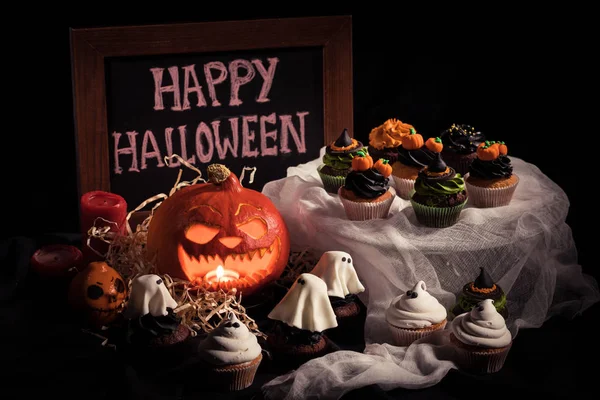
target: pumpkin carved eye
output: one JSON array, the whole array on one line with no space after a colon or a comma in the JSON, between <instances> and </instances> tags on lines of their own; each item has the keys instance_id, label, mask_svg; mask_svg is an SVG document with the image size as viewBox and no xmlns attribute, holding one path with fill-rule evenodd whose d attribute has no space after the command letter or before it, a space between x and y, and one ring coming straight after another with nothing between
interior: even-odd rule
<instances>
[{"instance_id":1,"label":"pumpkin carved eye","mask_svg":"<svg viewBox=\"0 0 600 400\"><path fill-rule=\"evenodd\" d=\"M197 244L205 244L209 242L216 236L220 229L220 227L216 226L210 226L202 224L194 224L186 231L185 236L187 239Z\"/></svg>"},{"instance_id":2,"label":"pumpkin carved eye","mask_svg":"<svg viewBox=\"0 0 600 400\"><path fill-rule=\"evenodd\" d=\"M252 219L243 223L237 226L238 228L249 236L254 239L259 239L263 237L267 232L267 225L262 219L258 218L252 218Z\"/></svg>"}]
</instances>

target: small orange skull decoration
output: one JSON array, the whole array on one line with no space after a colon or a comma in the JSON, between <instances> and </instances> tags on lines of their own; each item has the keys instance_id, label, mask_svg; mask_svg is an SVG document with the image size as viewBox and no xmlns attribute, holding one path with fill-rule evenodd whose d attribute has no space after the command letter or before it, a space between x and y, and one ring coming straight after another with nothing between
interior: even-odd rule
<instances>
[{"instance_id":1,"label":"small orange skull decoration","mask_svg":"<svg viewBox=\"0 0 600 400\"><path fill-rule=\"evenodd\" d=\"M97 327L106 326L115 320L122 308L122 306L127 294L127 288L120 274L105 262L100 261L90 263L86 268L76 274L70 284L68 301L75 311L80 313L82 318L90 325Z\"/></svg>"},{"instance_id":2,"label":"small orange skull decoration","mask_svg":"<svg viewBox=\"0 0 600 400\"><path fill-rule=\"evenodd\" d=\"M153 214L148 231L147 242L148 255L154 259L159 272L178 278L200 283L220 269L231 272L234 276L223 281L221 288L235 288L246 296L252 294L280 276L288 260L290 247L288 230L282 217L269 198L257 191L242 187L237 177L221 164L211 164L207 169L209 182L190 186L180 189L164 201Z\"/></svg>"}]
</instances>

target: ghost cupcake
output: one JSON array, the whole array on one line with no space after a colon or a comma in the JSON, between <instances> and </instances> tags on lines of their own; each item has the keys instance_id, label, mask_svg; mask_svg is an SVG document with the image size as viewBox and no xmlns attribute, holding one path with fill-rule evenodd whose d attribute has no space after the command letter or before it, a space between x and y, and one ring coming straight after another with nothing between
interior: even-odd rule
<instances>
[{"instance_id":1,"label":"ghost cupcake","mask_svg":"<svg viewBox=\"0 0 600 400\"><path fill-rule=\"evenodd\" d=\"M123 313L126 320L126 335L125 342L128 349L142 365L146 364L148 359L159 360L167 364L183 356L185 343L191 333L189 329L181 323L181 319L174 311L178 303L173 299L160 276L152 274L138 276L132 280L129 300Z\"/></svg>"},{"instance_id":2,"label":"ghost cupcake","mask_svg":"<svg viewBox=\"0 0 600 400\"><path fill-rule=\"evenodd\" d=\"M432 334L445 328L447 321L447 312L444 306L440 304L438 300L427 292L425 281L419 281L412 289L393 299L386 311L386 320L393 336L393 344L399 346L408 346L413 342Z\"/></svg>"},{"instance_id":3,"label":"ghost cupcake","mask_svg":"<svg viewBox=\"0 0 600 400\"><path fill-rule=\"evenodd\" d=\"M328 340L324 332L325 331L338 326L336 316L329 300L326 283L314 274L303 273L296 280L282 299L267 316L276 323L268 334L267 343L272 352L273 359L280 363L293 367L301 364L313 358L319 357L329 352Z\"/></svg>"},{"instance_id":4,"label":"ghost cupcake","mask_svg":"<svg viewBox=\"0 0 600 400\"><path fill-rule=\"evenodd\" d=\"M242 390L252 385L258 368L262 360L262 348L258 342L256 337L231 311L215 329L210 332L206 338L201 341L197 348L197 353L203 369L203 377L209 386L231 391Z\"/></svg>"},{"instance_id":5,"label":"ghost cupcake","mask_svg":"<svg viewBox=\"0 0 600 400\"><path fill-rule=\"evenodd\" d=\"M353 260L349 253L341 251L328 251L323 254L314 268L310 273L319 277L326 283L328 296L338 322L338 327L331 330L328 334L330 337L335 336L343 339L351 334L352 338L360 337L364 329L364 323L361 314L364 307L357 294L364 292L365 289L358 277L353 265Z\"/></svg>"},{"instance_id":6,"label":"ghost cupcake","mask_svg":"<svg viewBox=\"0 0 600 400\"><path fill-rule=\"evenodd\" d=\"M503 366L512 344L512 336L506 325L505 320L497 311L492 299L485 299L469 312L459 315L452 321L451 328L450 341L457 351L456 363L459 368L474 373L493 373L499 371Z\"/></svg>"}]
</instances>

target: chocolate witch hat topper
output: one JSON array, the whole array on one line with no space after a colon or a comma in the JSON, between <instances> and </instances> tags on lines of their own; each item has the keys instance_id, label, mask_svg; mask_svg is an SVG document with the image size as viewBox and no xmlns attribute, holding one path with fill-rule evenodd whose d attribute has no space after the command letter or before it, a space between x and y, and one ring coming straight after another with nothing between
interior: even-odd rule
<instances>
[{"instance_id":1,"label":"chocolate witch hat topper","mask_svg":"<svg viewBox=\"0 0 600 400\"><path fill-rule=\"evenodd\" d=\"M334 143L335 146L339 148L350 146L352 144L352 140L348 133L348 129L344 129L343 131Z\"/></svg>"},{"instance_id":2,"label":"chocolate witch hat topper","mask_svg":"<svg viewBox=\"0 0 600 400\"><path fill-rule=\"evenodd\" d=\"M447 167L446 163L445 163L441 157L441 154L438 152L437 154L436 152L434 157L430 162L428 166L428 171L433 172L441 173L446 171Z\"/></svg>"},{"instance_id":3,"label":"chocolate witch hat topper","mask_svg":"<svg viewBox=\"0 0 600 400\"><path fill-rule=\"evenodd\" d=\"M491 277L483 267L480 267L480 273L476 280L474 282L474 286L481 289L486 288L492 288L494 287L494 283Z\"/></svg>"}]
</instances>

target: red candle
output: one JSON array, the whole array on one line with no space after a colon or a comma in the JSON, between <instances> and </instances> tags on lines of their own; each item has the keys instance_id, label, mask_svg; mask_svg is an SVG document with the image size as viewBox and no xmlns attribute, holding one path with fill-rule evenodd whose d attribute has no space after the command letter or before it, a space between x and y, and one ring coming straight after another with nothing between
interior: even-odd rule
<instances>
[{"instance_id":1,"label":"red candle","mask_svg":"<svg viewBox=\"0 0 600 400\"><path fill-rule=\"evenodd\" d=\"M85 262L97 261L103 259L90 249L87 244L88 234L89 229L94 226L98 228L108 226L110 226L110 231L119 234L125 233L125 222L127 214L127 205L125 199L117 194L101 191L92 191L84 194L81 198L80 207L81 230L82 234L82 245ZM103 255L108 251L108 245L99 239L92 238L90 245L98 252ZM110 224L101 219L112 222Z\"/></svg>"},{"instance_id":2,"label":"red candle","mask_svg":"<svg viewBox=\"0 0 600 400\"><path fill-rule=\"evenodd\" d=\"M43 277L66 277L72 274L74 275L81 266L83 257L81 251L76 247L68 245L57 244L45 246L37 250L31 257L31 265L38 274Z\"/></svg>"}]
</instances>

